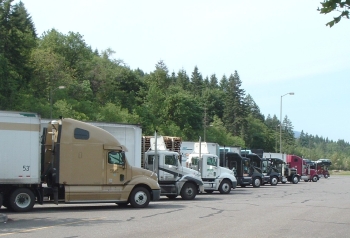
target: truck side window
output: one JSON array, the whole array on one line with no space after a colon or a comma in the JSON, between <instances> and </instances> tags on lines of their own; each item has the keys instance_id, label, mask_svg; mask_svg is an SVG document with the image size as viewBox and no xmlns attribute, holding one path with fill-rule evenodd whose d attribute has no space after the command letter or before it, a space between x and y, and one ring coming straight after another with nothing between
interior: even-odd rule
<instances>
[{"instance_id":1,"label":"truck side window","mask_svg":"<svg viewBox=\"0 0 350 238\"><path fill-rule=\"evenodd\" d=\"M217 165L217 161L216 158L212 157L208 157L207 160L207 165L216 166Z\"/></svg>"},{"instance_id":2,"label":"truck side window","mask_svg":"<svg viewBox=\"0 0 350 238\"><path fill-rule=\"evenodd\" d=\"M176 166L176 158L172 155L166 155L165 158L165 164L168 165L172 165Z\"/></svg>"},{"instance_id":3,"label":"truck side window","mask_svg":"<svg viewBox=\"0 0 350 238\"><path fill-rule=\"evenodd\" d=\"M89 138L89 131L79 128L75 128L74 131L74 137L75 139L88 140Z\"/></svg>"},{"instance_id":4,"label":"truck side window","mask_svg":"<svg viewBox=\"0 0 350 238\"><path fill-rule=\"evenodd\" d=\"M154 160L154 156L152 155L148 155L147 160L147 164L152 165Z\"/></svg>"},{"instance_id":5,"label":"truck side window","mask_svg":"<svg viewBox=\"0 0 350 238\"><path fill-rule=\"evenodd\" d=\"M125 153L121 151L113 151L108 153L108 163L111 164L124 165L125 163Z\"/></svg>"}]
</instances>

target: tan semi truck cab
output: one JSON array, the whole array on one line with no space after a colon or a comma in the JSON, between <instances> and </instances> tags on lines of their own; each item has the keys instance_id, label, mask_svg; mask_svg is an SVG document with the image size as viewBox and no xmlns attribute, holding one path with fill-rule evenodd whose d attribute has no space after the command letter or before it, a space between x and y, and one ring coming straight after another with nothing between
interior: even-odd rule
<instances>
[{"instance_id":1,"label":"tan semi truck cab","mask_svg":"<svg viewBox=\"0 0 350 238\"><path fill-rule=\"evenodd\" d=\"M118 142L116 138L106 131L90 124L67 118L51 121L46 128L40 129L40 117L33 113L0 112L0 137L5 136L13 139L7 141L16 141L16 144L3 145L0 154L0 163L10 165L5 170L12 170L12 173L0 173L0 200L4 206L15 211L28 211L33 207L35 202L42 204L47 200L57 204L61 202L68 203L114 203L122 205L130 203L132 207L141 208L146 207L150 201L160 200L160 188L158 182L157 174L147 170L130 166L125 155L126 148ZM40 140L39 131L43 132Z\"/></svg>"}]
</instances>

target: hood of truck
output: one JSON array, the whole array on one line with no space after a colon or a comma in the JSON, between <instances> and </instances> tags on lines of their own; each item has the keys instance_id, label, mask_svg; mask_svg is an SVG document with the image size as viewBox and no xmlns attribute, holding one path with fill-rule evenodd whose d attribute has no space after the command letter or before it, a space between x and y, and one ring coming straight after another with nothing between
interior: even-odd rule
<instances>
[{"instance_id":1,"label":"hood of truck","mask_svg":"<svg viewBox=\"0 0 350 238\"><path fill-rule=\"evenodd\" d=\"M225 173L232 174L234 177L235 175L234 171L224 167L219 167L220 169L220 173Z\"/></svg>"},{"instance_id":2,"label":"hood of truck","mask_svg":"<svg viewBox=\"0 0 350 238\"><path fill-rule=\"evenodd\" d=\"M156 181L157 182L158 182L158 178L156 173L152 171L141 168L139 168L131 166L132 175L133 179L135 177L143 176L148 177Z\"/></svg>"},{"instance_id":3,"label":"hood of truck","mask_svg":"<svg viewBox=\"0 0 350 238\"><path fill-rule=\"evenodd\" d=\"M183 175L190 174L196 177L201 178L201 174L197 171L186 167L182 167L182 171L183 171L182 173Z\"/></svg>"}]
</instances>

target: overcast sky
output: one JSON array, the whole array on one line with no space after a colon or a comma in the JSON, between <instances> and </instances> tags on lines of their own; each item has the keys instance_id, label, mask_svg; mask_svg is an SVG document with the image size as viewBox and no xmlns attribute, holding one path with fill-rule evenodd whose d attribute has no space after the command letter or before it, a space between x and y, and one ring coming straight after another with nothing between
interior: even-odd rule
<instances>
[{"instance_id":1,"label":"overcast sky","mask_svg":"<svg viewBox=\"0 0 350 238\"><path fill-rule=\"evenodd\" d=\"M238 70L242 83L242 88L251 95L263 114L280 117L281 96L293 91L295 95L287 95L282 98L282 117L288 116L296 130L334 140L343 139L350 143L350 107L350 49L348 45L350 38L350 20L345 19L330 29L324 25L332 19L332 15L321 15L317 10L322 0L255 0L250 1L224 0L209 1L203 0L177 0L173 1L155 0L62 0L58 1L38 0L22 0L32 18L39 36L44 32L54 28L65 35L70 31L81 34L92 49L105 50L109 47L116 52L114 58L123 60L131 69L139 68L148 73L154 70L157 62L163 60L171 73L184 69L190 77L195 65L205 78L215 73L219 80L224 75L228 76Z\"/></svg>"}]
</instances>

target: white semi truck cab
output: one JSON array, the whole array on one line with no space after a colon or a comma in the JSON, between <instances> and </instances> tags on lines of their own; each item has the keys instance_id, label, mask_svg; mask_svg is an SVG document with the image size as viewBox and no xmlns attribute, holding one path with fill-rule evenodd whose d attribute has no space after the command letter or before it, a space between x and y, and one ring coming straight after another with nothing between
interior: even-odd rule
<instances>
[{"instance_id":1,"label":"white semi truck cab","mask_svg":"<svg viewBox=\"0 0 350 238\"><path fill-rule=\"evenodd\" d=\"M231 189L235 189L237 185L237 181L233 171L229 169L220 166L220 160L218 156L213 154L208 154L207 143L205 142L200 142L194 144L194 152L190 154L187 163L189 167L199 172L200 173L204 184L204 188L205 192L210 193L214 191L218 191L223 194L227 194L230 193Z\"/></svg>"},{"instance_id":2,"label":"white semi truck cab","mask_svg":"<svg viewBox=\"0 0 350 238\"><path fill-rule=\"evenodd\" d=\"M150 139L151 143L151 147L145 152L144 165L145 168L158 174L158 182L160 186L161 190L161 195L166 196L171 199L175 199L179 195L185 200L191 200L195 198L197 194L204 191L203 183L201 176L199 172L182 166L180 160L180 154L177 152L168 150L165 145L164 140L162 136L156 136Z\"/></svg>"}]
</instances>

